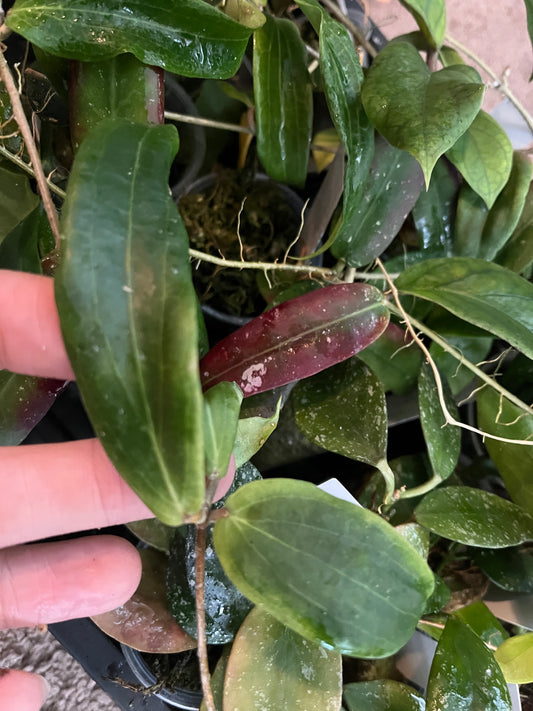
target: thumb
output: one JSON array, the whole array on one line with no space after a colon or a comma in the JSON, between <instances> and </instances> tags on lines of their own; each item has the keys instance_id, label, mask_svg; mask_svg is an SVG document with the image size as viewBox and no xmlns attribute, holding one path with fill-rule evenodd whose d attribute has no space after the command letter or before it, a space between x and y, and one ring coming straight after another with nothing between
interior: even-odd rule
<instances>
[{"instance_id":1,"label":"thumb","mask_svg":"<svg viewBox=\"0 0 533 711\"><path fill-rule=\"evenodd\" d=\"M0 669L0 708L3 711L39 711L47 697L49 693L49 685L42 676L28 672L19 670L14 670Z\"/></svg>"}]
</instances>

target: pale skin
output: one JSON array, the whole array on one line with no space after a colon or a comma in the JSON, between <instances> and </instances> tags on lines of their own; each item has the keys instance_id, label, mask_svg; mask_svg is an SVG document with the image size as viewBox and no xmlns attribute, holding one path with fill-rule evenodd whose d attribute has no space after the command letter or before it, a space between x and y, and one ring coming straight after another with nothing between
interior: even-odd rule
<instances>
[{"instance_id":1,"label":"pale skin","mask_svg":"<svg viewBox=\"0 0 533 711\"><path fill-rule=\"evenodd\" d=\"M0 629L39 625L97 614L114 608L125 602L135 591L141 575L140 559L134 547L123 539L108 535L84 537L64 542L23 544L61 534L103 527L154 516L118 475L96 439L65 443L0 448ZM0 368L15 372L66 380L75 379L62 340L53 291L53 281L46 277L0 270ZM37 675L15 670L0 671L0 708L6 711L38 711L48 693L46 682ZM218 484L217 499L226 492L231 482L231 476L227 476Z\"/></svg>"}]
</instances>

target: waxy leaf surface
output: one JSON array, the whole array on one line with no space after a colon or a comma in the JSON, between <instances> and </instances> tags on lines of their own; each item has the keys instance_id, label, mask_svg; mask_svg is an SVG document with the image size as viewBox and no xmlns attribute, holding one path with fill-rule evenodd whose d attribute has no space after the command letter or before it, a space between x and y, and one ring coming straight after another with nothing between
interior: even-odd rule
<instances>
[{"instance_id":1,"label":"waxy leaf surface","mask_svg":"<svg viewBox=\"0 0 533 711\"><path fill-rule=\"evenodd\" d=\"M288 20L269 17L262 28L254 32L254 54L253 67L256 127L257 131L257 151L264 168L270 177L279 181L301 185L305 182L312 128L312 90L306 60L305 46L295 24Z\"/></svg>"},{"instance_id":2,"label":"waxy leaf surface","mask_svg":"<svg viewBox=\"0 0 533 711\"><path fill-rule=\"evenodd\" d=\"M252 610L242 625L235 639L226 669L224 689L224 707L231 709L245 709L249 711L279 711L283 709L297 709L301 711L338 711L341 703L342 691L342 659L338 652L327 650L310 642L274 618L259 606Z\"/></svg>"},{"instance_id":3,"label":"waxy leaf surface","mask_svg":"<svg viewBox=\"0 0 533 711\"><path fill-rule=\"evenodd\" d=\"M276 427L279 419L282 402L282 397L280 396L275 412L269 417L251 416L253 417L245 417L239 420L237 430L237 434L234 447L235 465L238 468L250 460L253 455L257 453L272 433Z\"/></svg>"},{"instance_id":4,"label":"waxy leaf surface","mask_svg":"<svg viewBox=\"0 0 533 711\"><path fill-rule=\"evenodd\" d=\"M533 262L533 181L530 186L520 218L513 233L495 259L499 264L519 273L523 273Z\"/></svg>"},{"instance_id":5,"label":"waxy leaf surface","mask_svg":"<svg viewBox=\"0 0 533 711\"><path fill-rule=\"evenodd\" d=\"M242 400L242 391L233 383L222 382L209 389L204 395L204 445L206 457L206 476L216 475L221 478L227 472L237 432L239 413Z\"/></svg>"},{"instance_id":6,"label":"waxy leaf surface","mask_svg":"<svg viewBox=\"0 0 533 711\"><path fill-rule=\"evenodd\" d=\"M382 294L374 287L360 283L329 286L287 301L259 316L218 343L200 362L200 370L204 389L222 381L235 381L241 388L245 397L307 377L350 357L376 339L387 326L389 315Z\"/></svg>"},{"instance_id":7,"label":"waxy leaf surface","mask_svg":"<svg viewBox=\"0 0 533 711\"><path fill-rule=\"evenodd\" d=\"M411 13L417 22L423 34L433 47L438 48L443 44L446 28L446 7L445 0L401 0L401 4L405 6Z\"/></svg>"},{"instance_id":8,"label":"waxy leaf surface","mask_svg":"<svg viewBox=\"0 0 533 711\"><path fill-rule=\"evenodd\" d=\"M529 357L533 359L533 285L516 274L498 265L483 260L458 257L427 260L408 269L399 276L395 283L400 291L424 298L442 306L461 318L507 341Z\"/></svg>"},{"instance_id":9,"label":"waxy leaf surface","mask_svg":"<svg viewBox=\"0 0 533 711\"><path fill-rule=\"evenodd\" d=\"M412 154L421 164L428 186L432 170L438 158L453 145L468 128L478 113L483 96L484 88L478 73L470 66L452 65L432 74L416 49L405 41L390 44L378 54L370 69L362 89L363 105L371 121L378 130L391 144Z\"/></svg>"},{"instance_id":10,"label":"waxy leaf surface","mask_svg":"<svg viewBox=\"0 0 533 711\"><path fill-rule=\"evenodd\" d=\"M533 682L533 633L528 633L513 637L507 640L495 651L494 656L500 667L506 680L508 683L525 684Z\"/></svg>"},{"instance_id":11,"label":"waxy leaf surface","mask_svg":"<svg viewBox=\"0 0 533 711\"><path fill-rule=\"evenodd\" d=\"M441 536L471 546L486 548L503 548L517 545L523 542L533 540L533 517L520 507L494 494L482 490L464 486L460 487L450 486L429 492L415 510L416 519L422 525Z\"/></svg>"},{"instance_id":12,"label":"waxy leaf surface","mask_svg":"<svg viewBox=\"0 0 533 711\"><path fill-rule=\"evenodd\" d=\"M9 27L42 49L59 56L86 61L96 61L129 52L145 63L162 67L168 71L186 76L217 78L230 78L238 69L252 30L237 22L202 0L181 0L177 3L170 3L166 0L153 0L149 3L139 0L131 0L126 4L118 0L108 0L104 3L96 3L92 0L18 0L7 21Z\"/></svg>"},{"instance_id":13,"label":"waxy leaf surface","mask_svg":"<svg viewBox=\"0 0 533 711\"><path fill-rule=\"evenodd\" d=\"M502 644L502 642L510 636L500 622L483 602L479 600L466 606L454 611L454 616L459 619L467 625L486 643L496 647Z\"/></svg>"},{"instance_id":14,"label":"waxy leaf surface","mask_svg":"<svg viewBox=\"0 0 533 711\"><path fill-rule=\"evenodd\" d=\"M476 563L490 580L502 589L519 593L533 593L533 548L526 543L525 545L511 548L493 550L489 549L480 549L473 551L473 556Z\"/></svg>"},{"instance_id":15,"label":"waxy leaf surface","mask_svg":"<svg viewBox=\"0 0 533 711\"><path fill-rule=\"evenodd\" d=\"M308 639L353 656L377 658L393 654L409 639L433 588L433 575L416 550L379 516L321 491L310 483L293 480L272 479L245 485L226 501L230 517L218 520L214 530L215 547L227 575L252 602L263 607L281 622Z\"/></svg>"},{"instance_id":16,"label":"waxy leaf surface","mask_svg":"<svg viewBox=\"0 0 533 711\"><path fill-rule=\"evenodd\" d=\"M425 711L425 701L412 687L400 682L388 679L351 683L344 686L344 698L349 711Z\"/></svg>"},{"instance_id":17,"label":"waxy leaf surface","mask_svg":"<svg viewBox=\"0 0 533 711\"><path fill-rule=\"evenodd\" d=\"M476 258L479 253L481 238L488 214L488 209L484 199L474 191L467 182L463 182L458 195L455 224L455 232L453 246L453 255Z\"/></svg>"},{"instance_id":18,"label":"waxy leaf surface","mask_svg":"<svg viewBox=\"0 0 533 711\"><path fill-rule=\"evenodd\" d=\"M421 192L412 212L415 225L420 237L420 249L432 253L440 253L444 256L450 256L451 252L453 236L452 229L456 206L457 181L450 168L448 163L443 160L438 160L435 166L428 189Z\"/></svg>"},{"instance_id":19,"label":"waxy leaf surface","mask_svg":"<svg viewBox=\"0 0 533 711\"><path fill-rule=\"evenodd\" d=\"M147 126L120 121L106 121L95 128L82 144L74 162L62 223L64 242L62 264L56 279L56 296L64 340L89 417L111 461L133 489L164 523L178 526L186 516L198 513L204 494L204 461L202 419L202 400L198 369L197 303L190 274L187 235L168 190L167 173L178 146L176 130L171 126Z\"/></svg>"}]
</instances>

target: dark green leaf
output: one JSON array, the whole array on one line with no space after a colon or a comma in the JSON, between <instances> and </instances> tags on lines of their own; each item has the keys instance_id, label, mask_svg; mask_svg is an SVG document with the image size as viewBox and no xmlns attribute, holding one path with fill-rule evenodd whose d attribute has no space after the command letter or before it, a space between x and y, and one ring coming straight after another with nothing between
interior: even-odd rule
<instances>
[{"instance_id":1,"label":"dark green leaf","mask_svg":"<svg viewBox=\"0 0 533 711\"><path fill-rule=\"evenodd\" d=\"M453 65L432 74L416 49L406 42L391 43L382 50L373 62L363 86L362 97L366 112L377 129L396 147L410 152L421 163L428 186L433 167L440 156L451 147L468 128L479 111L484 90L479 74L471 66Z\"/></svg>"},{"instance_id":2,"label":"dark green leaf","mask_svg":"<svg viewBox=\"0 0 533 711\"><path fill-rule=\"evenodd\" d=\"M397 234L421 192L423 185L423 176L417 163L409 154L393 147L382 138L377 137L374 155L367 180L358 189L357 194L346 203L346 192L344 205L345 215L342 229L332 246L332 253L338 258L345 259L348 264L355 267L367 264L383 253Z\"/></svg>"},{"instance_id":3,"label":"dark green leaf","mask_svg":"<svg viewBox=\"0 0 533 711\"><path fill-rule=\"evenodd\" d=\"M526 545L514 548L507 548L503 550L478 549L473 552L475 561L489 579L502 589L519 593L533 593L533 549L530 545Z\"/></svg>"},{"instance_id":4,"label":"dark green leaf","mask_svg":"<svg viewBox=\"0 0 533 711\"><path fill-rule=\"evenodd\" d=\"M10 163L0 157L0 196L2 208L0 212L0 242L31 212L39 205L39 199L31 189L28 176L16 168Z\"/></svg>"},{"instance_id":5,"label":"dark green leaf","mask_svg":"<svg viewBox=\"0 0 533 711\"><path fill-rule=\"evenodd\" d=\"M455 255L460 256L477 258L479 252L483 230L488 216L488 209L483 199L465 182L463 182L459 194L457 205L453 251Z\"/></svg>"},{"instance_id":6,"label":"dark green leaf","mask_svg":"<svg viewBox=\"0 0 533 711\"><path fill-rule=\"evenodd\" d=\"M438 344L432 342L430 352L440 372L446 376L452 394L457 396L473 379L473 373ZM486 358L490 350L493 340L492 338L460 336L446 338L447 342L461 353L463 357L473 363L479 363Z\"/></svg>"},{"instance_id":7,"label":"dark green leaf","mask_svg":"<svg viewBox=\"0 0 533 711\"><path fill-rule=\"evenodd\" d=\"M452 245L452 222L455 210L457 185L448 165L443 159L436 163L429 186L427 191L422 191L413 209L412 213L416 228L420 237L420 249L440 253L444 256L450 256Z\"/></svg>"},{"instance_id":8,"label":"dark green leaf","mask_svg":"<svg viewBox=\"0 0 533 711\"><path fill-rule=\"evenodd\" d=\"M143 542L155 549L165 553L169 552L171 542L176 532L175 528L164 524L156 518L152 519L145 519L128 523L127 528Z\"/></svg>"},{"instance_id":9,"label":"dark green leaf","mask_svg":"<svg viewBox=\"0 0 533 711\"><path fill-rule=\"evenodd\" d=\"M401 4L405 6L412 14L424 35L435 48L439 48L442 43L443 43L446 29L446 7L445 0L401 0Z\"/></svg>"},{"instance_id":10,"label":"dark green leaf","mask_svg":"<svg viewBox=\"0 0 533 711\"><path fill-rule=\"evenodd\" d=\"M198 370L197 306L190 273L187 235L168 190L167 173L178 146L177 135L174 126L146 126L120 121L105 121L93 130L80 147L72 171L61 227L65 242L62 264L56 279L56 296L65 343L89 417L110 459L127 482L164 523L177 526L200 509L204 494L204 464L201 391Z\"/></svg>"},{"instance_id":11,"label":"dark green leaf","mask_svg":"<svg viewBox=\"0 0 533 711\"><path fill-rule=\"evenodd\" d=\"M245 709L249 711L279 711L283 709L298 709L302 711L338 711L341 703L342 690L341 655L337 652L325 649L310 643L298 634L279 622L260 607L255 607L247 617L236 636L226 670L224 690L224 707L234 709Z\"/></svg>"},{"instance_id":12,"label":"dark green leaf","mask_svg":"<svg viewBox=\"0 0 533 711\"><path fill-rule=\"evenodd\" d=\"M400 682L388 679L370 681L347 684L344 688L344 699L349 711L424 711L425 707L424 699L411 687Z\"/></svg>"},{"instance_id":13,"label":"dark green leaf","mask_svg":"<svg viewBox=\"0 0 533 711\"><path fill-rule=\"evenodd\" d=\"M140 0L129 0L126 6L121 0L108 0L103 4L87 0L18 0L7 20L8 26L39 47L56 55L86 61L99 61L128 51L144 63L162 67L171 72L187 76L218 78L227 78L236 73L252 30L237 22L202 0L181 0L177 3L170 3L165 0L153 0L148 4Z\"/></svg>"},{"instance_id":14,"label":"dark green leaf","mask_svg":"<svg viewBox=\"0 0 533 711\"><path fill-rule=\"evenodd\" d=\"M533 262L533 181L530 185L528 194L526 198L524 207L518 223L513 233L505 245L496 257L496 261L502 265L510 269L519 273L523 273Z\"/></svg>"},{"instance_id":15,"label":"dark green leaf","mask_svg":"<svg viewBox=\"0 0 533 711\"><path fill-rule=\"evenodd\" d=\"M454 616L459 619L467 625L486 643L496 647L500 645L509 635L499 621L482 601L477 601L466 606L454 611Z\"/></svg>"},{"instance_id":16,"label":"dark green leaf","mask_svg":"<svg viewBox=\"0 0 533 711\"><path fill-rule=\"evenodd\" d=\"M278 401L276 409L272 416L268 417L260 417L258 416L241 418L238 423L237 434L234 447L235 465L238 468L250 460L252 456L258 452L273 431L276 427L278 422L282 403L281 396Z\"/></svg>"},{"instance_id":17,"label":"dark green leaf","mask_svg":"<svg viewBox=\"0 0 533 711\"><path fill-rule=\"evenodd\" d=\"M402 273L395 283L400 291L415 295L439 304L461 318L506 340L529 357L533 359L533 285L514 273L498 265L481 260L458 257L428 260L414 266Z\"/></svg>"},{"instance_id":18,"label":"dark green leaf","mask_svg":"<svg viewBox=\"0 0 533 711\"><path fill-rule=\"evenodd\" d=\"M530 40L533 46L533 0L524 0L526 8L527 14L527 24ZM533 78L533 71L530 77L530 82Z\"/></svg>"},{"instance_id":19,"label":"dark green leaf","mask_svg":"<svg viewBox=\"0 0 533 711\"><path fill-rule=\"evenodd\" d=\"M512 711L511 702L506 682L492 653L475 633L458 619L450 618L439 641L431 668L427 692L426 711L472 711L476 709L484 711Z\"/></svg>"},{"instance_id":20,"label":"dark green leaf","mask_svg":"<svg viewBox=\"0 0 533 711\"><path fill-rule=\"evenodd\" d=\"M513 160L513 151L511 142L504 130L491 116L484 111L480 111L468 129L446 153L447 158L453 163L476 193L481 196L490 209L498 195L507 182L510 174Z\"/></svg>"},{"instance_id":21,"label":"dark green leaf","mask_svg":"<svg viewBox=\"0 0 533 711\"><path fill-rule=\"evenodd\" d=\"M216 475L222 477L226 474L236 438L240 408L242 400L242 390L234 383L222 382L209 389L204 395L204 443L206 458L206 476Z\"/></svg>"},{"instance_id":22,"label":"dark green leaf","mask_svg":"<svg viewBox=\"0 0 533 711\"><path fill-rule=\"evenodd\" d=\"M418 524L413 522L405 523L395 527L396 531L411 544L423 559L427 559L429 551L429 531Z\"/></svg>"},{"instance_id":23,"label":"dark green leaf","mask_svg":"<svg viewBox=\"0 0 533 711\"><path fill-rule=\"evenodd\" d=\"M533 682L533 633L529 633L516 636L506 640L495 652L494 656L505 678L508 683L523 684L528 684Z\"/></svg>"},{"instance_id":24,"label":"dark green leaf","mask_svg":"<svg viewBox=\"0 0 533 711\"><path fill-rule=\"evenodd\" d=\"M18 154L22 141L17 124L13 116L13 110L9 95L4 85L0 85L0 135L1 145L14 154Z\"/></svg>"},{"instance_id":25,"label":"dark green leaf","mask_svg":"<svg viewBox=\"0 0 533 711\"><path fill-rule=\"evenodd\" d=\"M281 622L306 637L350 655L376 658L390 655L397 651L410 637L433 587L433 574L420 556L392 527L375 514L325 493L309 483L295 480L271 479L243 486L227 502L229 517L216 521L214 535L215 547L228 576L254 603L262 605Z\"/></svg>"},{"instance_id":26,"label":"dark green leaf","mask_svg":"<svg viewBox=\"0 0 533 711\"><path fill-rule=\"evenodd\" d=\"M441 577L434 573L435 588L433 593L427 602L426 607L424 611L424 615L436 614L445 608L450 603L452 594L450 589Z\"/></svg>"},{"instance_id":27,"label":"dark green leaf","mask_svg":"<svg viewBox=\"0 0 533 711\"><path fill-rule=\"evenodd\" d=\"M503 548L517 545L525 541L533 540L533 518L520 507L494 494L481 490L468 487L447 486L430 492L417 507L415 513L418 522L440 536L471 546L486 548Z\"/></svg>"}]
</instances>

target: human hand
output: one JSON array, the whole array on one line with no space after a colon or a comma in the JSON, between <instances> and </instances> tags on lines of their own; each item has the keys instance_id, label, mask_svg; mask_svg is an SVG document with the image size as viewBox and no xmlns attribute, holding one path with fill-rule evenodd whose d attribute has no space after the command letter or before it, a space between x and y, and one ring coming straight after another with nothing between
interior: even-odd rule
<instances>
[{"instance_id":1,"label":"human hand","mask_svg":"<svg viewBox=\"0 0 533 711\"><path fill-rule=\"evenodd\" d=\"M0 448L0 628L31 626L98 614L121 605L134 593L141 576L140 558L134 547L122 538L107 535L86 537L62 542L23 544L57 535L118 524L154 516L120 477L106 456L97 439L63 443ZM53 280L46 277L0 270L0 367L14 372L66 380L74 378L62 340L53 291ZM24 672L0 670L0 708L4 711L37 711L46 693L39 677ZM218 484L217 497L221 497L230 486L231 477L227 477Z\"/></svg>"}]
</instances>

